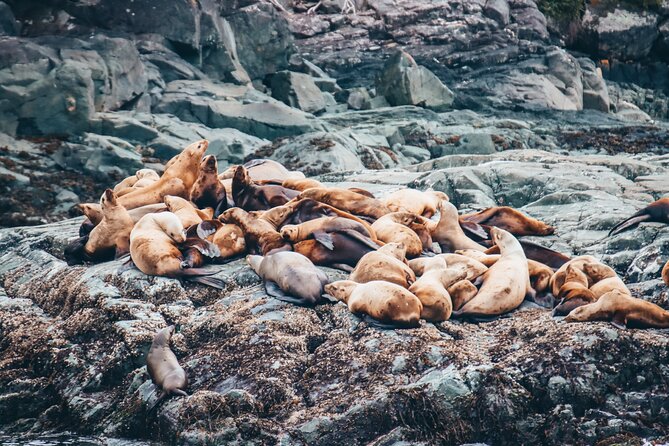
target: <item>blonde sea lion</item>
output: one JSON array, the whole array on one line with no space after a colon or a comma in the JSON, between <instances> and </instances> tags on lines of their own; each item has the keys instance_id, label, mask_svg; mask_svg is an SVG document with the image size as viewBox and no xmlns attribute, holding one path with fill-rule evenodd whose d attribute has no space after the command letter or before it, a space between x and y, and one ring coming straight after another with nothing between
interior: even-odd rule
<instances>
[{"instance_id":1,"label":"blonde sea lion","mask_svg":"<svg viewBox=\"0 0 669 446\"><path fill-rule=\"evenodd\" d=\"M408 225L414 222L417 216L409 212L396 212L390 213L381 217L372 224L372 229L375 231L378 238L385 243L390 243L392 242L404 244L408 258L419 257L423 250L423 243L420 238Z\"/></svg>"},{"instance_id":2,"label":"blonde sea lion","mask_svg":"<svg viewBox=\"0 0 669 446\"><path fill-rule=\"evenodd\" d=\"M406 289L398 285L382 281L374 281L362 284L349 280L335 281L325 286L325 292L348 305L349 310L355 314L365 314L377 321L366 319L371 325L383 328L413 328L419 326L422 307L420 300Z\"/></svg>"},{"instance_id":3,"label":"blonde sea lion","mask_svg":"<svg viewBox=\"0 0 669 446\"><path fill-rule=\"evenodd\" d=\"M434 257L439 257L446 261L448 267L459 267L461 264L465 269L467 273L466 280L473 280L477 278L487 271L489 269L476 259L467 256L456 254L439 254ZM418 276L422 275L426 266L432 257L421 257L419 258L409 260L409 265L416 275Z\"/></svg>"},{"instance_id":4,"label":"blonde sea lion","mask_svg":"<svg viewBox=\"0 0 669 446\"><path fill-rule=\"evenodd\" d=\"M571 264L566 268L565 273L564 282L556 296L560 300L553 310L553 315L559 316L569 314L574 308L594 302L598 299L589 288L589 278L580 268L577 264Z\"/></svg>"},{"instance_id":5,"label":"blonde sea lion","mask_svg":"<svg viewBox=\"0 0 669 446\"><path fill-rule=\"evenodd\" d=\"M655 304L631 296L618 290L613 290L602 295L596 302L576 308L565 317L566 322L579 322L603 320L608 320L618 328L634 327L647 328L669 328L669 312Z\"/></svg>"},{"instance_id":6,"label":"blonde sea lion","mask_svg":"<svg viewBox=\"0 0 669 446\"><path fill-rule=\"evenodd\" d=\"M464 279L457 282L450 286L447 290L451 299L453 310L458 310L465 304L475 297L478 292L478 288L469 280Z\"/></svg>"},{"instance_id":7,"label":"blonde sea lion","mask_svg":"<svg viewBox=\"0 0 669 446\"><path fill-rule=\"evenodd\" d=\"M431 322L440 322L449 319L453 308L451 297L447 290L451 286L460 281L465 279L467 273L463 267L459 268L448 268L444 259L437 257L431 257L424 269L423 275L419 278L409 287L409 291L413 294L420 300L422 305L421 318Z\"/></svg>"},{"instance_id":8,"label":"blonde sea lion","mask_svg":"<svg viewBox=\"0 0 669 446\"><path fill-rule=\"evenodd\" d=\"M410 285L416 281L416 277L414 273L405 262L406 249L401 243L388 243L377 250L367 253L361 258L352 272L349 279L358 283L364 283L380 280L396 284L408 289Z\"/></svg>"},{"instance_id":9,"label":"blonde sea lion","mask_svg":"<svg viewBox=\"0 0 669 446\"><path fill-rule=\"evenodd\" d=\"M609 232L608 236L610 236L618 234L634 227L642 222L652 222L669 223L669 197L665 197L657 200L644 208L635 213L627 219L616 225Z\"/></svg>"},{"instance_id":10,"label":"blonde sea lion","mask_svg":"<svg viewBox=\"0 0 669 446\"><path fill-rule=\"evenodd\" d=\"M336 208L352 214L377 219L391 212L382 202L376 199L367 197L358 193L346 189L338 188L309 188L300 193L299 198L309 198L327 204Z\"/></svg>"},{"instance_id":11,"label":"blonde sea lion","mask_svg":"<svg viewBox=\"0 0 669 446\"><path fill-rule=\"evenodd\" d=\"M156 171L152 169L145 168L137 171L135 175L136 179L130 187L122 187L117 190L115 186L115 191L119 197L125 195L130 192L147 186L152 184L160 179L160 175Z\"/></svg>"},{"instance_id":12,"label":"blonde sea lion","mask_svg":"<svg viewBox=\"0 0 669 446\"><path fill-rule=\"evenodd\" d=\"M599 260L590 255L584 255L582 256L575 257L560 267L554 274L549 281L549 285L551 289L551 293L555 296L559 296L559 292L565 281L567 269L571 266L582 271L584 263L599 263Z\"/></svg>"},{"instance_id":13,"label":"blonde sea lion","mask_svg":"<svg viewBox=\"0 0 669 446\"><path fill-rule=\"evenodd\" d=\"M590 291L598 298L610 291L616 290L631 296L631 293L624 283L613 269L601 263L597 262L598 263L585 263L583 266L583 271L588 277L590 284Z\"/></svg>"},{"instance_id":14,"label":"blonde sea lion","mask_svg":"<svg viewBox=\"0 0 669 446\"><path fill-rule=\"evenodd\" d=\"M516 236L533 235L541 236L553 234L555 230L553 227L526 215L515 209L505 206L499 207L491 207L476 213L464 214L458 218L463 221L476 223L482 225L491 226L495 226L505 230Z\"/></svg>"},{"instance_id":15,"label":"blonde sea lion","mask_svg":"<svg viewBox=\"0 0 669 446\"><path fill-rule=\"evenodd\" d=\"M462 316L496 316L513 310L519 306L528 295L533 297L534 292L531 288L527 261L521 245L515 237L507 231L493 227L491 233L494 243L500 247L501 258L482 275L482 285L477 295L460 309L453 312L453 315Z\"/></svg>"},{"instance_id":16,"label":"blonde sea lion","mask_svg":"<svg viewBox=\"0 0 669 446\"><path fill-rule=\"evenodd\" d=\"M247 256L247 261L251 267L264 281L267 294L283 301L305 306L313 306L322 301L323 287L329 281L326 275L320 270L306 257L298 253L289 251L275 253L264 257L255 255Z\"/></svg>"},{"instance_id":17,"label":"blonde sea lion","mask_svg":"<svg viewBox=\"0 0 669 446\"><path fill-rule=\"evenodd\" d=\"M401 189L392 193L385 198L383 202L392 212L406 211L429 218L436 214L440 201L449 201L449 197L445 193L437 191L422 191L415 189Z\"/></svg>"},{"instance_id":18,"label":"blonde sea lion","mask_svg":"<svg viewBox=\"0 0 669 446\"><path fill-rule=\"evenodd\" d=\"M157 400L152 406L149 411L156 407L160 402L171 395L178 396L189 396L186 392L188 381L185 370L181 367L175 355L170 348L170 344L171 338L176 328L172 325L157 332L154 338L146 358L146 366L150 377L154 384L161 389L161 393Z\"/></svg>"},{"instance_id":19,"label":"blonde sea lion","mask_svg":"<svg viewBox=\"0 0 669 446\"><path fill-rule=\"evenodd\" d=\"M208 147L208 141L203 140L194 143L188 146L178 155L174 158L174 162L168 167L158 181L150 185L129 193L119 198L120 204L129 209L139 207L148 204L152 204L162 202L165 195L170 195L179 196L183 198L189 198L189 193L199 174L200 162L204 153Z\"/></svg>"},{"instance_id":20,"label":"blonde sea lion","mask_svg":"<svg viewBox=\"0 0 669 446\"><path fill-rule=\"evenodd\" d=\"M227 196L225 187L218 178L218 166L216 157L213 155L207 155L202 160L200 164L199 176L190 190L190 201L194 203L199 209L210 207L216 210L214 214L215 218L227 209Z\"/></svg>"},{"instance_id":21,"label":"blonde sea lion","mask_svg":"<svg viewBox=\"0 0 669 446\"><path fill-rule=\"evenodd\" d=\"M203 220L213 218L209 213L198 209L190 202L180 197L168 195L164 197L164 202L167 207L168 211L174 213L181 221L184 228L188 228L194 225L200 224Z\"/></svg>"},{"instance_id":22,"label":"blonde sea lion","mask_svg":"<svg viewBox=\"0 0 669 446\"><path fill-rule=\"evenodd\" d=\"M283 239L272 223L267 220L249 213L238 207L234 207L225 211L219 218L222 222L235 224L241 228L244 234L247 247L257 247L259 251L263 255L268 255L274 252L291 250L291 245Z\"/></svg>"},{"instance_id":23,"label":"blonde sea lion","mask_svg":"<svg viewBox=\"0 0 669 446\"><path fill-rule=\"evenodd\" d=\"M430 222L429 227L431 231L432 239L440 245L443 252L453 252L457 250L468 249L473 249L484 252L486 248L467 237L460 226L457 208L451 203L447 201L441 201L438 206L440 214L440 218L438 222Z\"/></svg>"}]
</instances>

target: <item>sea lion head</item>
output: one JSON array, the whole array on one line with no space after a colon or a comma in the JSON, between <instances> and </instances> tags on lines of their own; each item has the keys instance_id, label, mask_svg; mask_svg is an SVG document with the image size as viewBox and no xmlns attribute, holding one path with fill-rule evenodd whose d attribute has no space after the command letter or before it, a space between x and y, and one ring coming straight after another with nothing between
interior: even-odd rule
<instances>
[{"instance_id":1,"label":"sea lion head","mask_svg":"<svg viewBox=\"0 0 669 446\"><path fill-rule=\"evenodd\" d=\"M584 263L583 266L583 271L588 277L591 284L593 284L607 278L615 277L616 275L615 271L611 268L603 264L597 263Z\"/></svg>"},{"instance_id":2,"label":"sea lion head","mask_svg":"<svg viewBox=\"0 0 669 446\"><path fill-rule=\"evenodd\" d=\"M230 179L234 177L234 173L237 167L240 167L237 165L230 165L225 171L220 174L219 175L219 179L222 180L226 179Z\"/></svg>"},{"instance_id":3,"label":"sea lion head","mask_svg":"<svg viewBox=\"0 0 669 446\"><path fill-rule=\"evenodd\" d=\"M499 247L500 253L509 252L514 252L518 251L523 252L522 246L512 234L507 231L497 227L492 227L490 231L491 237L494 244Z\"/></svg>"},{"instance_id":4,"label":"sea lion head","mask_svg":"<svg viewBox=\"0 0 669 446\"><path fill-rule=\"evenodd\" d=\"M138 180L146 178L158 180L160 177L156 171L152 169L144 168L145 169L141 169L136 172L136 176Z\"/></svg>"},{"instance_id":5,"label":"sea lion head","mask_svg":"<svg viewBox=\"0 0 669 446\"><path fill-rule=\"evenodd\" d=\"M439 191L430 190L426 192L441 202L442 201L450 201L449 197L446 193Z\"/></svg>"},{"instance_id":6,"label":"sea lion head","mask_svg":"<svg viewBox=\"0 0 669 446\"><path fill-rule=\"evenodd\" d=\"M175 212L179 210L184 208L189 205L189 202L182 198L177 196L166 195L163 200L165 205L166 205L169 212Z\"/></svg>"},{"instance_id":7,"label":"sea lion head","mask_svg":"<svg viewBox=\"0 0 669 446\"><path fill-rule=\"evenodd\" d=\"M294 206L283 205L281 206L277 206L261 213L260 216L263 219L269 222L276 227L280 226L289 216L294 210Z\"/></svg>"},{"instance_id":8,"label":"sea lion head","mask_svg":"<svg viewBox=\"0 0 669 446\"><path fill-rule=\"evenodd\" d=\"M217 174L218 170L216 157L213 155L206 155L203 159L200 165L201 171L207 173L212 173Z\"/></svg>"},{"instance_id":9,"label":"sea lion head","mask_svg":"<svg viewBox=\"0 0 669 446\"><path fill-rule=\"evenodd\" d=\"M438 207L440 214L440 223L443 221L447 221L450 223L458 223L459 214L457 208L449 201L441 201Z\"/></svg>"},{"instance_id":10,"label":"sea lion head","mask_svg":"<svg viewBox=\"0 0 669 446\"><path fill-rule=\"evenodd\" d=\"M329 284L325 285L324 289L326 293L338 300L347 303L349 297L355 288L358 284L350 280L339 280L341 281L336 281Z\"/></svg>"},{"instance_id":11,"label":"sea lion head","mask_svg":"<svg viewBox=\"0 0 669 446\"><path fill-rule=\"evenodd\" d=\"M243 166L237 166L234 171L233 178L233 184L246 185L250 184L251 180L248 170Z\"/></svg>"},{"instance_id":12,"label":"sea lion head","mask_svg":"<svg viewBox=\"0 0 669 446\"><path fill-rule=\"evenodd\" d=\"M103 217L100 205L97 203L82 203L78 205L81 210L86 217L95 225L99 224Z\"/></svg>"},{"instance_id":13,"label":"sea lion head","mask_svg":"<svg viewBox=\"0 0 669 446\"><path fill-rule=\"evenodd\" d=\"M287 225L283 227L282 227L280 231L281 236L286 240L291 241L292 241L296 240L299 231L297 225Z\"/></svg>"},{"instance_id":14,"label":"sea lion head","mask_svg":"<svg viewBox=\"0 0 669 446\"><path fill-rule=\"evenodd\" d=\"M254 271L254 272L259 273L260 267L261 264L264 258L263 256L257 255L248 255L246 258L247 262L249 265Z\"/></svg>"},{"instance_id":15,"label":"sea lion head","mask_svg":"<svg viewBox=\"0 0 669 446\"><path fill-rule=\"evenodd\" d=\"M117 197L113 190L108 188L103 193L100 200L100 205L103 211L112 207L117 206Z\"/></svg>"},{"instance_id":16,"label":"sea lion head","mask_svg":"<svg viewBox=\"0 0 669 446\"><path fill-rule=\"evenodd\" d=\"M233 223L238 220L248 218L248 213L242 209L238 207L234 207L229 209L228 209L219 216L219 221L226 223Z\"/></svg>"},{"instance_id":17,"label":"sea lion head","mask_svg":"<svg viewBox=\"0 0 669 446\"><path fill-rule=\"evenodd\" d=\"M157 214L153 217L160 227L174 242L179 243L185 242L187 237L186 232L180 220L177 215L171 212L163 212Z\"/></svg>"},{"instance_id":18,"label":"sea lion head","mask_svg":"<svg viewBox=\"0 0 669 446\"><path fill-rule=\"evenodd\" d=\"M208 147L209 142L206 140L200 140L189 145L184 149L180 155L186 157L190 159L196 159L200 160L203 156Z\"/></svg>"},{"instance_id":19,"label":"sea lion head","mask_svg":"<svg viewBox=\"0 0 669 446\"><path fill-rule=\"evenodd\" d=\"M167 327L160 330L156 333L154 337L153 344L157 346L168 346L175 331L175 325L171 325Z\"/></svg>"}]
</instances>

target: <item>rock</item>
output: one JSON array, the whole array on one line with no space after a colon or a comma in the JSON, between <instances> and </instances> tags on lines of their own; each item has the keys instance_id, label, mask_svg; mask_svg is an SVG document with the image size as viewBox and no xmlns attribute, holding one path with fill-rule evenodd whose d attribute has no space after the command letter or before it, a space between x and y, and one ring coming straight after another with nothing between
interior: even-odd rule
<instances>
[{"instance_id":1,"label":"rock","mask_svg":"<svg viewBox=\"0 0 669 446\"><path fill-rule=\"evenodd\" d=\"M418 65L409 54L399 51L385 63L383 72L377 80L376 85L377 93L384 96L392 106L405 105L416 105L439 111L447 110L453 102L454 95L437 77L426 68Z\"/></svg>"},{"instance_id":2,"label":"rock","mask_svg":"<svg viewBox=\"0 0 669 446\"><path fill-rule=\"evenodd\" d=\"M580 66L582 75L583 93L583 108L597 110L608 113L610 108L610 100L607 86L602 76L601 70L596 67L594 62L586 58L579 58L578 62Z\"/></svg>"},{"instance_id":3,"label":"rock","mask_svg":"<svg viewBox=\"0 0 669 446\"><path fill-rule=\"evenodd\" d=\"M304 111L310 113L317 113L323 111L326 105L323 95L310 76L306 74L287 71L282 71L274 74L271 81L272 96L290 106Z\"/></svg>"},{"instance_id":4,"label":"rock","mask_svg":"<svg viewBox=\"0 0 669 446\"><path fill-rule=\"evenodd\" d=\"M355 110L366 110L372 108L371 98L368 92L365 88L358 88L350 91L348 97L347 102L348 108Z\"/></svg>"},{"instance_id":5,"label":"rock","mask_svg":"<svg viewBox=\"0 0 669 446\"><path fill-rule=\"evenodd\" d=\"M483 10L486 15L499 23L501 27L505 27L509 23L510 17L510 10L509 5L506 0L486 0Z\"/></svg>"},{"instance_id":6,"label":"rock","mask_svg":"<svg viewBox=\"0 0 669 446\"><path fill-rule=\"evenodd\" d=\"M654 12L648 11L637 13L620 7L602 17L588 15L584 20L586 28L592 27L596 33L597 43L597 49L600 56L608 58L617 58L625 60L637 60L646 57L649 53L658 35L658 16Z\"/></svg>"},{"instance_id":7,"label":"rock","mask_svg":"<svg viewBox=\"0 0 669 446\"><path fill-rule=\"evenodd\" d=\"M4 2L0 2L0 36L14 36L19 34L20 30L20 24L16 19L10 7Z\"/></svg>"},{"instance_id":8,"label":"rock","mask_svg":"<svg viewBox=\"0 0 669 446\"><path fill-rule=\"evenodd\" d=\"M624 101L620 101L615 104L616 110L615 114L620 117L624 119L629 121L642 122L649 122L653 120L648 114L641 110L635 105L631 103Z\"/></svg>"}]
</instances>

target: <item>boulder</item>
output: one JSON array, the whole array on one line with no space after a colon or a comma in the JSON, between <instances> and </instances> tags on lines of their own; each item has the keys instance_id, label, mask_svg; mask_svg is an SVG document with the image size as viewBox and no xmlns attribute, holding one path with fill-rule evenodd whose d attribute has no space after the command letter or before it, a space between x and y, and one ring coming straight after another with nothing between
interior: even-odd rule
<instances>
[{"instance_id":1,"label":"boulder","mask_svg":"<svg viewBox=\"0 0 669 446\"><path fill-rule=\"evenodd\" d=\"M597 68L594 62L587 58L579 58L578 62L580 66L582 75L583 93L583 108L597 110L608 113L610 108L610 100L607 86L602 76L601 70Z\"/></svg>"},{"instance_id":2,"label":"boulder","mask_svg":"<svg viewBox=\"0 0 669 446\"><path fill-rule=\"evenodd\" d=\"M288 71L280 71L271 76L271 83L272 97L281 101L290 106L304 111L310 113L317 113L323 111L326 105L325 100L320 90L316 85L312 77L306 74Z\"/></svg>"},{"instance_id":3,"label":"boulder","mask_svg":"<svg viewBox=\"0 0 669 446\"><path fill-rule=\"evenodd\" d=\"M377 94L384 96L392 106L407 105L416 105L438 111L443 111L450 108L454 99L454 93L447 87L431 72L427 68L418 65L409 54L400 50L387 61L381 74L376 83Z\"/></svg>"},{"instance_id":4,"label":"boulder","mask_svg":"<svg viewBox=\"0 0 669 446\"><path fill-rule=\"evenodd\" d=\"M625 60L637 60L645 58L650 52L659 33L658 26L658 15L651 11L638 12L616 7L615 11L606 12L604 16L588 15L584 20L586 29L593 29L597 40L598 56L606 58L615 58Z\"/></svg>"},{"instance_id":5,"label":"boulder","mask_svg":"<svg viewBox=\"0 0 669 446\"><path fill-rule=\"evenodd\" d=\"M0 36L14 36L19 34L20 30L20 24L16 19L10 7L4 2L0 2Z\"/></svg>"},{"instance_id":6,"label":"boulder","mask_svg":"<svg viewBox=\"0 0 669 446\"><path fill-rule=\"evenodd\" d=\"M483 9L484 13L489 17L498 22L501 27L505 27L509 23L510 17L510 10L508 2L505 0L487 0Z\"/></svg>"}]
</instances>

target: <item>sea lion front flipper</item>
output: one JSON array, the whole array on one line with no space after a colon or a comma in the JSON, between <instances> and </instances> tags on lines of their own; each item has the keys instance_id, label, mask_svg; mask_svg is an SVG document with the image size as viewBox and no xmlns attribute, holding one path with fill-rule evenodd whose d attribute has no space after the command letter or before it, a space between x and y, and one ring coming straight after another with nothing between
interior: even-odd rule
<instances>
[{"instance_id":1,"label":"sea lion front flipper","mask_svg":"<svg viewBox=\"0 0 669 446\"><path fill-rule=\"evenodd\" d=\"M463 220L459 221L460 226L465 234L470 238L475 241L487 240L491 238L488 233L483 226L475 222Z\"/></svg>"},{"instance_id":2,"label":"sea lion front flipper","mask_svg":"<svg viewBox=\"0 0 669 446\"><path fill-rule=\"evenodd\" d=\"M334 245L333 240L331 234L327 233L323 231L314 231L312 235L316 241L330 250L334 250Z\"/></svg>"},{"instance_id":3,"label":"sea lion front flipper","mask_svg":"<svg viewBox=\"0 0 669 446\"><path fill-rule=\"evenodd\" d=\"M374 250L378 249L380 246L374 242L374 241L358 232L351 229L344 229L336 232L344 234L361 242L367 246Z\"/></svg>"},{"instance_id":4,"label":"sea lion front flipper","mask_svg":"<svg viewBox=\"0 0 669 446\"><path fill-rule=\"evenodd\" d=\"M227 282L221 279L215 277L205 276L190 276L185 278L186 280L199 283L205 285L218 289L225 290L227 287Z\"/></svg>"},{"instance_id":5,"label":"sea lion front flipper","mask_svg":"<svg viewBox=\"0 0 669 446\"><path fill-rule=\"evenodd\" d=\"M625 315L621 312L615 312L610 322L615 327L619 329L625 329L627 328L626 323L626 319Z\"/></svg>"},{"instance_id":6,"label":"sea lion front flipper","mask_svg":"<svg viewBox=\"0 0 669 446\"><path fill-rule=\"evenodd\" d=\"M339 269L346 272L351 272L355 269L349 265L340 263L335 263L337 264L332 264L330 265L332 268Z\"/></svg>"},{"instance_id":7,"label":"sea lion front flipper","mask_svg":"<svg viewBox=\"0 0 669 446\"><path fill-rule=\"evenodd\" d=\"M204 239L213 234L223 225L219 220L204 220L196 226L196 233L199 238ZM186 234L190 237L190 234Z\"/></svg>"},{"instance_id":8,"label":"sea lion front flipper","mask_svg":"<svg viewBox=\"0 0 669 446\"><path fill-rule=\"evenodd\" d=\"M266 293L270 296L282 301L300 306L310 306L304 300L291 296L287 294L280 288L276 282L268 280L264 282Z\"/></svg>"},{"instance_id":9,"label":"sea lion front flipper","mask_svg":"<svg viewBox=\"0 0 669 446\"><path fill-rule=\"evenodd\" d=\"M608 236L616 235L632 227L637 225L642 222L649 220L652 217L648 214L644 214L640 215L638 213L618 224L613 227L608 234Z\"/></svg>"},{"instance_id":10,"label":"sea lion front flipper","mask_svg":"<svg viewBox=\"0 0 669 446\"><path fill-rule=\"evenodd\" d=\"M202 254L208 257L212 258L221 257L220 249L216 245L212 243L207 240L201 239L186 239L185 246L194 248L198 250Z\"/></svg>"}]
</instances>

